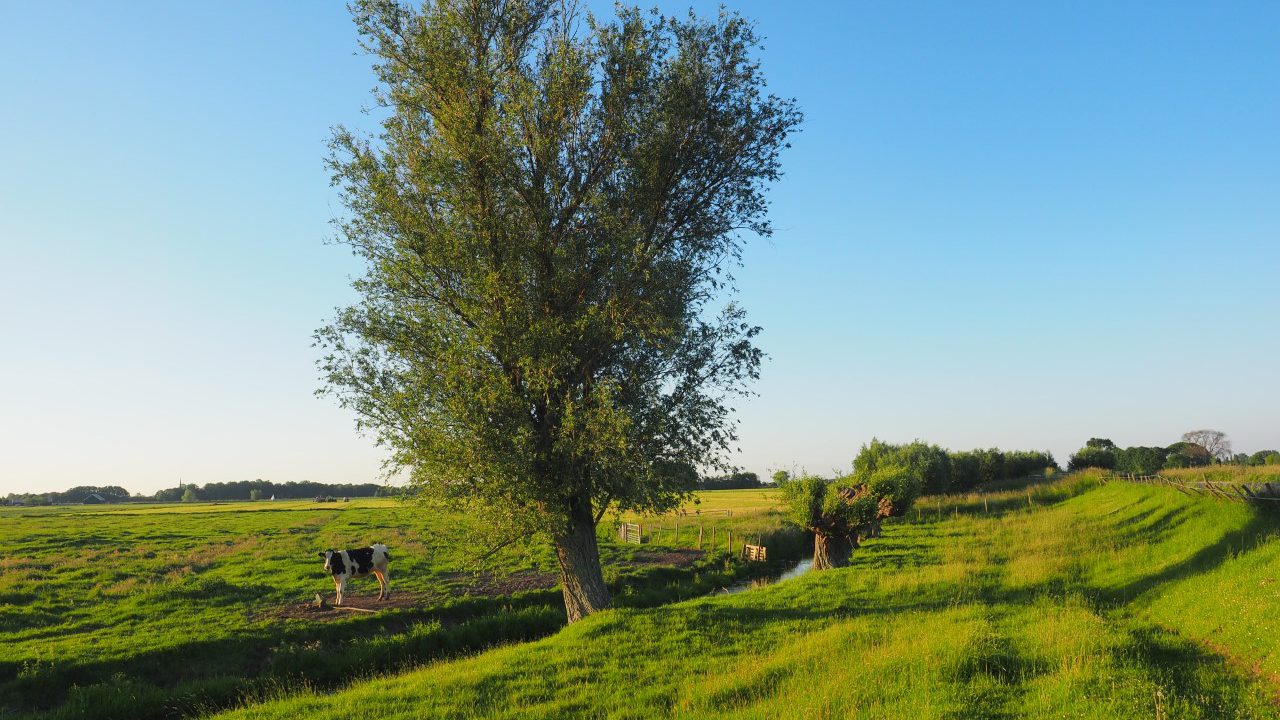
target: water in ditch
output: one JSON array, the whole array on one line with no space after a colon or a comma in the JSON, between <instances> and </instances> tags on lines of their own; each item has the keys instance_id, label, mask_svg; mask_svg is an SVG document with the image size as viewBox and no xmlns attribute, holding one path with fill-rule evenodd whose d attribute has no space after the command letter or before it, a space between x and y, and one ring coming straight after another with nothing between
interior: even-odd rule
<instances>
[{"instance_id":1,"label":"water in ditch","mask_svg":"<svg viewBox=\"0 0 1280 720\"><path fill-rule=\"evenodd\" d=\"M763 578L757 578L737 583L721 590L721 594L734 594L752 589L766 586L796 578L808 571L812 566L812 558L807 558L799 561L779 574Z\"/></svg>"}]
</instances>

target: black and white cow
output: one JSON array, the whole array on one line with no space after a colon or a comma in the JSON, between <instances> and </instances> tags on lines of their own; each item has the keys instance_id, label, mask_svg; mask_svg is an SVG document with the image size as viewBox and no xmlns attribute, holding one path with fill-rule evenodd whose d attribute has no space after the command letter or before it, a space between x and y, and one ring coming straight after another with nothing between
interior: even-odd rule
<instances>
[{"instance_id":1,"label":"black and white cow","mask_svg":"<svg viewBox=\"0 0 1280 720\"><path fill-rule=\"evenodd\" d=\"M387 547L382 544L374 544L369 547L337 551L331 549L318 553L325 560L324 567L331 574L336 586L336 605L342 605L348 578L366 576L372 573L377 577L380 587L379 600L389 598L389 584L388 565L391 559Z\"/></svg>"}]
</instances>

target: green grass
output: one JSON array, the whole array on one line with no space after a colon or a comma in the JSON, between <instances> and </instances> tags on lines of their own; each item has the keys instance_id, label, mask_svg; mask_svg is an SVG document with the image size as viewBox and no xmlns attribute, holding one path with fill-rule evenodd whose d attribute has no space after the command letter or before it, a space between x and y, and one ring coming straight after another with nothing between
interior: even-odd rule
<instances>
[{"instance_id":1,"label":"green grass","mask_svg":"<svg viewBox=\"0 0 1280 720\"><path fill-rule=\"evenodd\" d=\"M0 628L6 650L0 661L0 716L29 714L73 718L181 717L304 684L324 689L358 675L408 668L430 659L470 653L497 643L526 641L550 634L565 624L560 595L554 587L514 592L504 579L547 579L557 566L550 548L539 540L506 548L481 567L474 565L476 521L466 516L429 514L387 499L357 499L348 503L318 504L307 501L204 504L0 508ZM642 607L704 594L760 571L713 554L686 567L664 566L665 545L622 545L606 540L602 545L607 577L621 606ZM391 547L393 593L414 599L412 606L330 622L280 616L321 592L332 598L333 587L315 553L326 548L358 547L377 541ZM736 509L733 517L715 520L727 527L759 527L772 521L761 495L729 492L708 493L704 503ZM356 594L376 594L376 582L355 582Z\"/></svg>"},{"instance_id":2,"label":"green grass","mask_svg":"<svg viewBox=\"0 0 1280 720\"><path fill-rule=\"evenodd\" d=\"M1280 523L1245 506L1193 499L1166 488L1094 481L1080 476L1036 487L955 498L930 499L856 553L854 565L731 596L707 597L651 609L623 608L602 612L546 638L433 664L416 671L359 682L343 692L281 692L275 701L248 705L224 717L507 718L609 717L854 718L1275 718L1280 641Z\"/></svg>"}]
</instances>

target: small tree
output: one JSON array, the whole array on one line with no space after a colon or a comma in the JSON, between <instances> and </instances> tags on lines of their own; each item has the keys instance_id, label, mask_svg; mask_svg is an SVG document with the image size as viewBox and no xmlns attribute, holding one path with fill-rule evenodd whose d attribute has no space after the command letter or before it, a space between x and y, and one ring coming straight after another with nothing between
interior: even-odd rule
<instances>
[{"instance_id":1,"label":"small tree","mask_svg":"<svg viewBox=\"0 0 1280 720\"><path fill-rule=\"evenodd\" d=\"M261 500L263 496L263 493L261 489L254 488L250 490L249 497L250 500L255 501Z\"/></svg>"},{"instance_id":2,"label":"small tree","mask_svg":"<svg viewBox=\"0 0 1280 720\"><path fill-rule=\"evenodd\" d=\"M194 486L186 486L181 498L181 502L198 502L200 498Z\"/></svg>"},{"instance_id":3,"label":"small tree","mask_svg":"<svg viewBox=\"0 0 1280 720\"><path fill-rule=\"evenodd\" d=\"M783 486L783 497L790 521L803 529L814 533L813 569L820 570L848 566L852 551L860 546L863 539L877 535L883 519L906 512L920 492L920 481L898 466L885 466L870 473L865 483L849 477L832 480L811 476L792 479Z\"/></svg>"}]
</instances>

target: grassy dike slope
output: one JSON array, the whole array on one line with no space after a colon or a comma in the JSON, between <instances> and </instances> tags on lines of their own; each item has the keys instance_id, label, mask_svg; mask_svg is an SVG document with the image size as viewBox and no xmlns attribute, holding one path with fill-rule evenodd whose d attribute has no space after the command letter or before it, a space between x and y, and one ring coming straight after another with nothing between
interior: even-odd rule
<instances>
[{"instance_id":1,"label":"grassy dike slope","mask_svg":"<svg viewBox=\"0 0 1280 720\"><path fill-rule=\"evenodd\" d=\"M1280 640L1280 549L1275 522L1244 507L1191 499L1165 488L1112 484L1079 477L1033 491L933 501L857 553L855 568L816 574L747 593L694 600L655 609L606 611L538 642L509 646L457 661L436 663L403 675L363 680L342 692L293 695L230 713L238 718L339 717L755 717L978 718L1017 717L1128 718L1280 718L1275 699Z\"/></svg>"}]
</instances>

